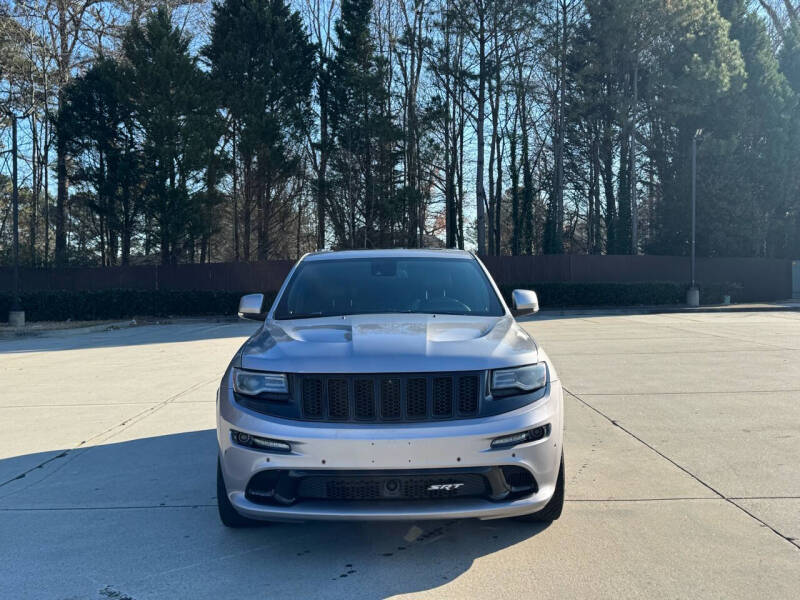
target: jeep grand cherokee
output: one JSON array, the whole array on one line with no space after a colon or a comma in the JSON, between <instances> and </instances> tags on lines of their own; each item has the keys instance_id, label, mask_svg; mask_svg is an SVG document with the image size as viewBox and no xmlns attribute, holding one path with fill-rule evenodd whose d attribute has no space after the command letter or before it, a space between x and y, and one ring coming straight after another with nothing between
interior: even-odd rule
<instances>
[{"instance_id":1,"label":"jeep grand cherokee","mask_svg":"<svg viewBox=\"0 0 800 600\"><path fill-rule=\"evenodd\" d=\"M219 451L217 479L219 515L226 526L241 527L265 520L367 520L516 517L548 522L560 516L564 497L562 390L557 373L544 351L515 320L484 265L472 253L450 250L371 250L317 253L304 256L294 267L269 308L260 293L242 297L238 316L264 322L235 355L221 380L217 400L217 431ZM515 315L538 311L536 293L516 289L512 295Z\"/></svg>"}]
</instances>

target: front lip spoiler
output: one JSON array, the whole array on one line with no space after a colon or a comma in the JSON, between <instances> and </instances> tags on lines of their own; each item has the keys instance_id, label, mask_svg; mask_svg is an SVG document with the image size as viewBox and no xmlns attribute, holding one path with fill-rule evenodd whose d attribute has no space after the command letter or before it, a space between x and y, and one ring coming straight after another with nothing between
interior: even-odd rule
<instances>
[{"instance_id":1,"label":"front lip spoiler","mask_svg":"<svg viewBox=\"0 0 800 600\"><path fill-rule=\"evenodd\" d=\"M377 506L373 503L348 501L344 502L323 501L319 502L304 502L300 505L288 507L259 505L248 500L242 491L230 494L230 500L238 512L250 518L264 520L295 521L325 520L334 521L384 521L471 518L485 519L506 518L528 514L543 509L553 494L554 486L549 486L533 496L522 499L500 504L480 499L451 499L447 501L415 501L411 503L401 503L390 506Z\"/></svg>"}]
</instances>

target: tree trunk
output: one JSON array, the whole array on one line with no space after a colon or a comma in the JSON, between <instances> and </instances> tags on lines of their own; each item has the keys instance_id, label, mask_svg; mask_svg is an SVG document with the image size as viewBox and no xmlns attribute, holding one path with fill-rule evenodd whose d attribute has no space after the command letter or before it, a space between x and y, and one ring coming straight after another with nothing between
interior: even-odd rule
<instances>
[{"instance_id":1,"label":"tree trunk","mask_svg":"<svg viewBox=\"0 0 800 600\"><path fill-rule=\"evenodd\" d=\"M478 10L479 28L478 34L479 60L477 111L477 145L476 178L477 226L477 249L479 255L486 255L486 229L485 216L486 194L483 181L484 175L484 134L486 79L486 64L485 7L482 0L480 1Z\"/></svg>"},{"instance_id":2,"label":"tree trunk","mask_svg":"<svg viewBox=\"0 0 800 600\"><path fill-rule=\"evenodd\" d=\"M244 184L243 207L243 238L242 243L243 257L245 261L250 261L250 255L251 228L252 214L252 168L250 155L243 157L244 169Z\"/></svg>"},{"instance_id":3,"label":"tree trunk","mask_svg":"<svg viewBox=\"0 0 800 600\"><path fill-rule=\"evenodd\" d=\"M606 205L605 217L606 231L606 253L609 254L613 253L616 247L616 205L614 193L613 168L614 164L614 158L613 143L609 125L605 124L603 128L603 135L600 148L602 166L601 173L603 181Z\"/></svg>"},{"instance_id":4,"label":"tree trunk","mask_svg":"<svg viewBox=\"0 0 800 600\"><path fill-rule=\"evenodd\" d=\"M512 229L511 238L511 254L515 256L519 254L519 172L516 155L517 149L517 123L518 117L515 112L513 127L509 140L510 150L511 199L512 204L511 211L511 225Z\"/></svg>"},{"instance_id":5,"label":"tree trunk","mask_svg":"<svg viewBox=\"0 0 800 600\"><path fill-rule=\"evenodd\" d=\"M240 258L239 250L240 246L239 239L239 221L238 198L238 167L236 153L236 121L234 120L232 124L232 182L233 186L232 191L232 221L233 249L234 261L238 262Z\"/></svg>"},{"instance_id":6,"label":"tree trunk","mask_svg":"<svg viewBox=\"0 0 800 600\"><path fill-rule=\"evenodd\" d=\"M65 266L67 259L66 236L66 210L68 201L67 152L65 140L60 134L57 138L56 150L57 154L57 194L56 213L55 262L57 266ZM68 37L69 15L67 14L65 0L57 1L58 21L57 26L59 41L58 72L58 112L62 109L64 101L64 91L69 75L69 50Z\"/></svg>"},{"instance_id":7,"label":"tree trunk","mask_svg":"<svg viewBox=\"0 0 800 600\"><path fill-rule=\"evenodd\" d=\"M496 147L496 176L495 183L496 187L495 194L495 211L494 215L495 219L493 226L494 230L494 255L499 256L501 253L502 231L501 233L502 202L502 193L503 189L502 182L503 178L501 136L498 133L495 139ZM498 74L498 91L499 89L499 72ZM498 106L499 104L499 90L498 92ZM506 113L508 109L506 105Z\"/></svg>"},{"instance_id":8,"label":"tree trunk","mask_svg":"<svg viewBox=\"0 0 800 600\"><path fill-rule=\"evenodd\" d=\"M636 158L636 139L638 96L638 52L635 56L635 60L633 76L633 108L631 118L631 131L629 168L630 168L629 180L631 188L630 192L631 210L631 254L638 254L639 243L638 242L639 232L637 198L637 181Z\"/></svg>"},{"instance_id":9,"label":"tree trunk","mask_svg":"<svg viewBox=\"0 0 800 600\"><path fill-rule=\"evenodd\" d=\"M629 179L631 172L629 162L631 157L630 148L630 138L626 131L621 133L618 178L617 204L618 208L617 217L615 254L630 254L632 250L631 231L631 201L630 194L632 185Z\"/></svg>"},{"instance_id":10,"label":"tree trunk","mask_svg":"<svg viewBox=\"0 0 800 600\"><path fill-rule=\"evenodd\" d=\"M521 224L521 233L520 237L522 254L534 254L534 245L533 182L529 148L529 137L527 115L527 100L523 91L520 104L520 115L522 143L523 194L520 220Z\"/></svg>"},{"instance_id":11,"label":"tree trunk","mask_svg":"<svg viewBox=\"0 0 800 600\"><path fill-rule=\"evenodd\" d=\"M66 162L66 146L63 136L58 136L56 141L57 163L57 191L55 233L55 264L60 267L65 265L67 260L66 237L66 208L68 200L68 186ZM61 93L59 93L59 99L61 99Z\"/></svg>"},{"instance_id":12,"label":"tree trunk","mask_svg":"<svg viewBox=\"0 0 800 600\"><path fill-rule=\"evenodd\" d=\"M37 162L37 140L36 116L35 113L31 115L31 127L32 143L31 164L32 186L31 209L29 220L29 234L30 264L35 267L37 264L36 250L37 220L39 193L38 160Z\"/></svg>"},{"instance_id":13,"label":"tree trunk","mask_svg":"<svg viewBox=\"0 0 800 600\"><path fill-rule=\"evenodd\" d=\"M47 121L45 121L45 149L43 165L44 184L43 182L44 196L43 218L44 222L44 244L43 263L45 267L49 266L50 239L50 225L49 221L50 217L49 210L50 205L49 200L49 142L48 138L49 134L49 126Z\"/></svg>"},{"instance_id":14,"label":"tree trunk","mask_svg":"<svg viewBox=\"0 0 800 600\"><path fill-rule=\"evenodd\" d=\"M490 153L488 167L488 193L487 230L487 255L493 254L494 248L494 233L493 228L494 224L495 204L495 180L494 182L495 172L494 166L495 158L495 150L496 146L495 141L496 129L493 127L490 139ZM493 103L490 98L490 107ZM492 113L495 111L492 106Z\"/></svg>"},{"instance_id":15,"label":"tree trunk","mask_svg":"<svg viewBox=\"0 0 800 600\"><path fill-rule=\"evenodd\" d=\"M316 190L316 205L317 227L316 238L317 249L322 250L325 246L325 218L327 191L327 167L329 150L328 149L328 94L327 73L324 69L325 63L323 58L319 73L320 129L320 152L319 169Z\"/></svg>"},{"instance_id":16,"label":"tree trunk","mask_svg":"<svg viewBox=\"0 0 800 600\"><path fill-rule=\"evenodd\" d=\"M589 249L590 254L601 254L600 229L600 181L599 132L596 122L592 127L591 160L591 189L589 201L592 208L592 216L589 226L591 243Z\"/></svg>"}]
</instances>

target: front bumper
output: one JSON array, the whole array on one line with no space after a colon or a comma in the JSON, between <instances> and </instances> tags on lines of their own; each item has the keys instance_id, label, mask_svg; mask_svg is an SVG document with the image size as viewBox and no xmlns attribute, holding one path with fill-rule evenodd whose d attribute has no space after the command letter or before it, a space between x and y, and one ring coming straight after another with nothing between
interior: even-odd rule
<instances>
[{"instance_id":1,"label":"front bumper","mask_svg":"<svg viewBox=\"0 0 800 600\"><path fill-rule=\"evenodd\" d=\"M222 471L229 499L238 512L254 519L303 520L378 520L476 518L486 519L510 517L536 512L545 506L554 493L562 451L563 435L563 397L560 381L550 381L548 393L532 404L513 411L485 418L397 425L350 425L297 421L269 417L249 410L236 403L230 390L223 385L218 395L217 431ZM430 500L357 501L305 500L288 506L268 505L254 502L245 497L246 486L254 475L264 470L367 471L475 468L515 465L529 470L537 483L537 492L526 497L505 501L493 501L481 498L438 498ZM231 442L231 429L253 435L290 442L292 449L290 454L269 453L240 446ZM499 437L536 428L550 423L549 437L503 449L490 449L491 440Z\"/></svg>"}]
</instances>

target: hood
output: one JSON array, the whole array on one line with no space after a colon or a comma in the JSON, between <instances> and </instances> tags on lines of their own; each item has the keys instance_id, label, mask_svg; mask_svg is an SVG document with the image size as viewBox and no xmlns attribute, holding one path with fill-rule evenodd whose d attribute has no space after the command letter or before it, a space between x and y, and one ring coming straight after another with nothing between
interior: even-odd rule
<instances>
[{"instance_id":1,"label":"hood","mask_svg":"<svg viewBox=\"0 0 800 600\"><path fill-rule=\"evenodd\" d=\"M323 373L467 371L499 368L538 362L538 350L534 341L510 316L496 317L479 317L419 314L386 315L359 315L313 319L269 321L242 347L241 364L243 368L282 372Z\"/></svg>"}]
</instances>

